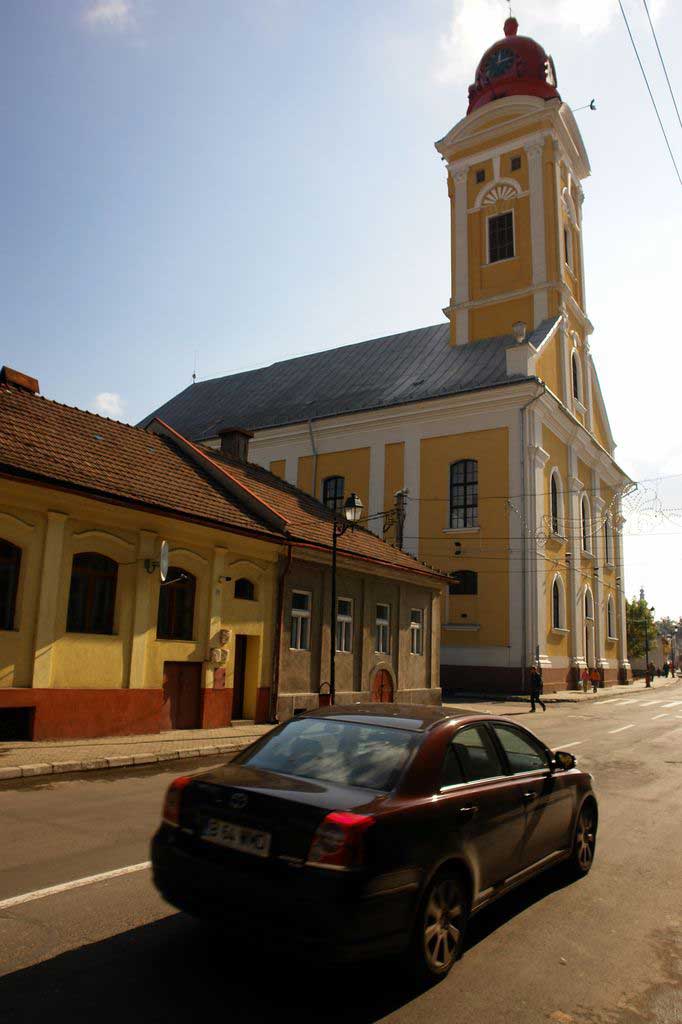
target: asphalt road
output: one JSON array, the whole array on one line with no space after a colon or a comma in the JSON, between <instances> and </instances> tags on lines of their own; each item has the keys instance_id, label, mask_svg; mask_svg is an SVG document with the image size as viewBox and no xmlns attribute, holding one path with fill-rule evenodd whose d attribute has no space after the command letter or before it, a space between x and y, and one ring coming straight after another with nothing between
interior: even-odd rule
<instances>
[{"instance_id":1,"label":"asphalt road","mask_svg":"<svg viewBox=\"0 0 682 1024\"><path fill-rule=\"evenodd\" d=\"M7 907L10 898L146 861L165 786L174 775L210 767L205 760L127 771L90 772L81 776L0 783L0 1020L5 1024L32 1021L163 1022L220 1016L236 1024L294 1017L302 1024L340 1021L364 1024L381 1020L413 1024L438 1020L454 1024L533 1024L550 1020L562 1024L682 1024L682 683L671 687L580 705L555 705L531 715L526 704L483 706L529 725L553 747L572 749L595 778L601 813L597 858L589 878L566 886L553 871L524 886L472 921L467 950L447 980L425 993L414 990L391 963L333 973L288 960L285 951L274 961L256 949L242 948L167 907L154 892L147 868Z\"/></svg>"}]
</instances>

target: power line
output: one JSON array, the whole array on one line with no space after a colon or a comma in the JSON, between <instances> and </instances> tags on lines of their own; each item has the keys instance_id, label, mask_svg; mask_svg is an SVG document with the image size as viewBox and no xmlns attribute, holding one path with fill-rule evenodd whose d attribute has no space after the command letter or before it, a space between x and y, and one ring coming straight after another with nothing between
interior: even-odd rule
<instances>
[{"instance_id":1,"label":"power line","mask_svg":"<svg viewBox=\"0 0 682 1024\"><path fill-rule=\"evenodd\" d=\"M643 77L663 135L680 185L682 185L682 177L679 170L672 150L657 106L645 71L636 46L622 2L622 0L618 0L619 5L627 30L634 51Z\"/></svg>"},{"instance_id":2,"label":"power line","mask_svg":"<svg viewBox=\"0 0 682 1024\"><path fill-rule=\"evenodd\" d=\"M670 80L668 74L666 66L658 41L652 20L649 11L647 0L643 0L644 6L655 43L663 70L680 126L682 128L682 121Z\"/></svg>"}]
</instances>

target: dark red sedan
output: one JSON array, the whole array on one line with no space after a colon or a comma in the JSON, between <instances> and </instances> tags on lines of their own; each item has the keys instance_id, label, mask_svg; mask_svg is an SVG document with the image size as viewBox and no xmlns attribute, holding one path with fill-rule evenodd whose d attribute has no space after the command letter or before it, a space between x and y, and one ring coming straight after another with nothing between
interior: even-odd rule
<instances>
[{"instance_id":1,"label":"dark red sedan","mask_svg":"<svg viewBox=\"0 0 682 1024\"><path fill-rule=\"evenodd\" d=\"M590 775L576 768L573 754L549 750L533 733L509 720L455 709L377 704L337 706L301 715L267 734L222 768L173 781L166 796L162 824L151 843L155 886L172 905L200 917L215 920L244 938L251 935L260 943L343 961L388 954L406 955L420 978L433 981L446 975L461 951L469 916L544 869L561 862L574 878L588 873L594 857L598 811Z\"/></svg>"}]
</instances>

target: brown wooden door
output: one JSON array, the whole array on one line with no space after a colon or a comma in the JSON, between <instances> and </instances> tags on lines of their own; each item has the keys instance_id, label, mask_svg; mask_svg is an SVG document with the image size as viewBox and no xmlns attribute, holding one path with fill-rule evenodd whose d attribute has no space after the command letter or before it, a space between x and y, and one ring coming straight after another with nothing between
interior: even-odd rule
<instances>
[{"instance_id":1,"label":"brown wooden door","mask_svg":"<svg viewBox=\"0 0 682 1024\"><path fill-rule=\"evenodd\" d=\"M376 672L373 683L371 700L374 702L388 703L393 701L393 685L390 673L386 669L381 669Z\"/></svg>"},{"instance_id":2,"label":"brown wooden door","mask_svg":"<svg viewBox=\"0 0 682 1024\"><path fill-rule=\"evenodd\" d=\"M165 710L164 727L168 729L192 729L201 727L201 664L188 662L164 662L164 681L163 685Z\"/></svg>"},{"instance_id":3,"label":"brown wooden door","mask_svg":"<svg viewBox=\"0 0 682 1024\"><path fill-rule=\"evenodd\" d=\"M235 661L233 687L232 719L242 719L244 712L244 697L246 666L247 644L247 636L238 634L235 638Z\"/></svg>"}]
</instances>

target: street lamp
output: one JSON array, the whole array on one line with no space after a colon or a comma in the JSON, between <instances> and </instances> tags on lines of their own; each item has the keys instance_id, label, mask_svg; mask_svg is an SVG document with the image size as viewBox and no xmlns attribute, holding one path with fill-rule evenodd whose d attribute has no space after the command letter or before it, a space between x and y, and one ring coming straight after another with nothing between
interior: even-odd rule
<instances>
[{"instance_id":1,"label":"street lamp","mask_svg":"<svg viewBox=\"0 0 682 1024\"><path fill-rule=\"evenodd\" d=\"M349 527L353 527L362 517L364 506L358 495L353 491L344 503L343 510L343 519L334 512L333 527L331 597L330 675L329 684L329 699L331 704L335 704L335 663L337 623L336 576L337 548L337 539L344 534Z\"/></svg>"}]
</instances>

